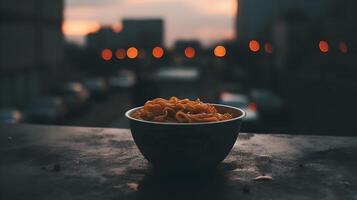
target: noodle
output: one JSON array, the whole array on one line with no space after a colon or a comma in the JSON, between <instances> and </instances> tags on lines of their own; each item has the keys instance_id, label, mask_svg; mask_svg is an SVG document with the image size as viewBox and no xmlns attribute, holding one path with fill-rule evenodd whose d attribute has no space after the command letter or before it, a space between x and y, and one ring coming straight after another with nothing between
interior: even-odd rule
<instances>
[{"instance_id":1,"label":"noodle","mask_svg":"<svg viewBox=\"0 0 357 200\"><path fill-rule=\"evenodd\" d=\"M192 101L188 99L183 99L181 100L176 97L172 97L169 99L157 98L146 102L144 106L140 109L132 114L132 117L139 119L150 121L161 122L174 122L185 123L206 122L210 122L227 120L233 118L231 114L227 113L221 114L217 112L216 108L212 105L201 102L199 99Z\"/></svg>"}]
</instances>

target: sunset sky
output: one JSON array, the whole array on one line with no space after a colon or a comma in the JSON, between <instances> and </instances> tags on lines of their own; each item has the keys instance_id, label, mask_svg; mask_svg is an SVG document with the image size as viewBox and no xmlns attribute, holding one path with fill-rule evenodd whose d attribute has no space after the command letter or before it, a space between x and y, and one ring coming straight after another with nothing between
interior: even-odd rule
<instances>
[{"instance_id":1,"label":"sunset sky","mask_svg":"<svg viewBox=\"0 0 357 200\"><path fill-rule=\"evenodd\" d=\"M236 11L236 0L65 0L65 21L63 27L63 31L67 40L73 41L83 45L85 35L98 29L101 24L108 25L113 25L115 29L120 30L120 21L124 18L139 18L160 17L165 20L165 41L167 45L171 46L176 39L200 39L204 44L208 44L225 39L231 39L234 35L234 18Z\"/></svg>"}]
</instances>

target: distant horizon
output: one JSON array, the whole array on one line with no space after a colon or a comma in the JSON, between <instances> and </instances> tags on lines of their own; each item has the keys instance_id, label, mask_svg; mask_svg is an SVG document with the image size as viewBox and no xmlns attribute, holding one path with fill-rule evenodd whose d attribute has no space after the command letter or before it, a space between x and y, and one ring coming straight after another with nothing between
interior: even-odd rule
<instances>
[{"instance_id":1,"label":"distant horizon","mask_svg":"<svg viewBox=\"0 0 357 200\"><path fill-rule=\"evenodd\" d=\"M234 38L234 26L236 11L236 4L237 0L212 0L209 5L203 0L197 0L193 2L188 0L148 0L144 2L137 0L107 0L103 0L100 2L92 0L65 0L64 23L62 27L66 40L81 45L85 45L85 35L91 32L95 32L102 26L112 26L116 31L120 31L121 27L121 21L124 19L135 19L160 18L164 20L165 32L165 45L171 48L176 40L187 39L197 39L205 46L213 44L217 42Z\"/></svg>"}]
</instances>

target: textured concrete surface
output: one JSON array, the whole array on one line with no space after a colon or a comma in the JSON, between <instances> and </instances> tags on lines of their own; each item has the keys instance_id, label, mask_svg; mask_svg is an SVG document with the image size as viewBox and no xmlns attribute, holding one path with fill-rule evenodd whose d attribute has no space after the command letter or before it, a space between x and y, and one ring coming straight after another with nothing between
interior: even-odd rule
<instances>
[{"instance_id":1,"label":"textured concrete surface","mask_svg":"<svg viewBox=\"0 0 357 200\"><path fill-rule=\"evenodd\" d=\"M207 175L160 175L155 172L140 154L131 138L130 131L125 129L115 129L68 127L22 125L0 125L0 199L87 199L237 199L357 199L357 140L353 137L335 137L294 135L240 134L235 146L229 155L220 166L218 170Z\"/></svg>"}]
</instances>

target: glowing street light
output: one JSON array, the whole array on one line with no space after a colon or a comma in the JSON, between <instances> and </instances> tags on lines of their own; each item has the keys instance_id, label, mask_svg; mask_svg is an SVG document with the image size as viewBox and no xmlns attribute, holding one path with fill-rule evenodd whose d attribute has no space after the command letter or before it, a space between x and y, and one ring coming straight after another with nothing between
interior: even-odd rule
<instances>
[{"instance_id":1,"label":"glowing street light","mask_svg":"<svg viewBox=\"0 0 357 200\"><path fill-rule=\"evenodd\" d=\"M164 49L160 47L155 47L154 49L153 47L152 54L154 58L158 58L158 59L163 57L164 53Z\"/></svg>"},{"instance_id":2,"label":"glowing street light","mask_svg":"<svg viewBox=\"0 0 357 200\"><path fill-rule=\"evenodd\" d=\"M258 52L260 49L260 43L256 40L251 40L249 43L249 49L253 52Z\"/></svg>"},{"instance_id":3,"label":"glowing street light","mask_svg":"<svg viewBox=\"0 0 357 200\"><path fill-rule=\"evenodd\" d=\"M134 47L131 47L127 49L127 57L131 59L135 59L138 55L138 49Z\"/></svg>"},{"instance_id":4,"label":"glowing street light","mask_svg":"<svg viewBox=\"0 0 357 200\"><path fill-rule=\"evenodd\" d=\"M322 53L327 53L329 50L329 45L327 41L321 40L319 43L319 48Z\"/></svg>"},{"instance_id":5,"label":"glowing street light","mask_svg":"<svg viewBox=\"0 0 357 200\"><path fill-rule=\"evenodd\" d=\"M108 61L112 59L113 54L111 50L109 49L103 49L101 52L101 56L103 60Z\"/></svg>"},{"instance_id":6,"label":"glowing street light","mask_svg":"<svg viewBox=\"0 0 357 200\"><path fill-rule=\"evenodd\" d=\"M216 46L214 50L214 54L216 57L220 57L220 58L225 56L226 54L226 48L224 46L218 45L220 46Z\"/></svg>"},{"instance_id":7,"label":"glowing street light","mask_svg":"<svg viewBox=\"0 0 357 200\"><path fill-rule=\"evenodd\" d=\"M184 53L187 58L193 58L194 57L196 53L194 48L192 47L187 47L186 49L185 47Z\"/></svg>"},{"instance_id":8,"label":"glowing street light","mask_svg":"<svg viewBox=\"0 0 357 200\"><path fill-rule=\"evenodd\" d=\"M125 59L126 55L126 53L125 49L119 48L121 49L117 49L115 53L116 58L119 59Z\"/></svg>"}]
</instances>

